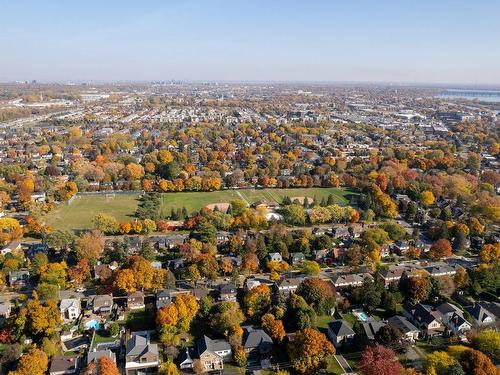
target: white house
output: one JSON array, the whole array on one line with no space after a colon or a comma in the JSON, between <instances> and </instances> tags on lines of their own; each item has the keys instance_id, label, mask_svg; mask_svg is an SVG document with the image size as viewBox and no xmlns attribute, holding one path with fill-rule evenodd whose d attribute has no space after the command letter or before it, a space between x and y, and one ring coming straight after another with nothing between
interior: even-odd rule
<instances>
[{"instance_id":1,"label":"white house","mask_svg":"<svg viewBox=\"0 0 500 375\"><path fill-rule=\"evenodd\" d=\"M61 317L63 321L72 321L76 320L79 316L81 312L81 307L80 300L75 298L71 298L73 299L62 299L60 303L60 307Z\"/></svg>"},{"instance_id":2,"label":"white house","mask_svg":"<svg viewBox=\"0 0 500 375\"><path fill-rule=\"evenodd\" d=\"M355 333L347 323L343 320L334 320L328 324L328 334L327 332L328 337L336 348L340 347L344 344L348 343L355 337Z\"/></svg>"}]
</instances>

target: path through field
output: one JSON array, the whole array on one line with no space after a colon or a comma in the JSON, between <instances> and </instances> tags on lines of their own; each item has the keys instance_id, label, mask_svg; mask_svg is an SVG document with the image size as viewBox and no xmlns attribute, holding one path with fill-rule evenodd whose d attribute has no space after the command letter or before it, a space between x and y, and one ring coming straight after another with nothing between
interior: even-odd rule
<instances>
[{"instance_id":1,"label":"path through field","mask_svg":"<svg viewBox=\"0 0 500 375\"><path fill-rule=\"evenodd\" d=\"M247 199L243 196L239 190L236 190L237 195L244 201L245 201L247 205L251 205L250 204Z\"/></svg>"}]
</instances>

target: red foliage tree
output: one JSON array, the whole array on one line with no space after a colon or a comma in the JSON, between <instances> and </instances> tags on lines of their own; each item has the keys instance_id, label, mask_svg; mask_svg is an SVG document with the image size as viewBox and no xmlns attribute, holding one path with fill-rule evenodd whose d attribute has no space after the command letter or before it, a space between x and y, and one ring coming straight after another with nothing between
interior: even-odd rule
<instances>
[{"instance_id":1,"label":"red foliage tree","mask_svg":"<svg viewBox=\"0 0 500 375\"><path fill-rule=\"evenodd\" d=\"M436 260L445 257L450 257L452 254L452 247L450 241L446 239L442 238L442 239L437 240L431 247L428 254L430 258Z\"/></svg>"},{"instance_id":2,"label":"red foliage tree","mask_svg":"<svg viewBox=\"0 0 500 375\"><path fill-rule=\"evenodd\" d=\"M363 375L401 375L402 367L397 358L396 354L392 350L380 345L373 347L369 347L363 351L358 367Z\"/></svg>"}]
</instances>

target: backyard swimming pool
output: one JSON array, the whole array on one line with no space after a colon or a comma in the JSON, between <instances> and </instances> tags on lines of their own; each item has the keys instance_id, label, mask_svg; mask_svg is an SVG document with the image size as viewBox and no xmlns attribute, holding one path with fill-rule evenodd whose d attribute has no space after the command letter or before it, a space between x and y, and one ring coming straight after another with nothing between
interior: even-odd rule
<instances>
[{"instance_id":1,"label":"backyard swimming pool","mask_svg":"<svg viewBox=\"0 0 500 375\"><path fill-rule=\"evenodd\" d=\"M370 317L363 311L353 311L353 313L358 319L359 320L365 322L370 320Z\"/></svg>"},{"instance_id":2,"label":"backyard swimming pool","mask_svg":"<svg viewBox=\"0 0 500 375\"><path fill-rule=\"evenodd\" d=\"M98 320L94 319L92 320L87 321L84 325L87 330L89 329L93 329L97 331L98 330L100 329L100 324Z\"/></svg>"}]
</instances>

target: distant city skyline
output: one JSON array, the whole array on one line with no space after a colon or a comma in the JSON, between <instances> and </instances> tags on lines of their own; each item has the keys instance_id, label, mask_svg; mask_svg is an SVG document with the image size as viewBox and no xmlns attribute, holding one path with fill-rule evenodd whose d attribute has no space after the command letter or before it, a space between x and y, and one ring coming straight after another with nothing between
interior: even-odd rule
<instances>
[{"instance_id":1,"label":"distant city skyline","mask_svg":"<svg viewBox=\"0 0 500 375\"><path fill-rule=\"evenodd\" d=\"M0 81L35 80L44 82L121 81L166 81L172 79L189 81L304 82L367 82L468 85L500 85L500 24L498 20L500 2L495 0L389 1L333 1L323 0L301 1L225 0L117 1L14 1L0 0L2 23L0 30L0 45L2 52L0 63Z\"/></svg>"}]
</instances>

